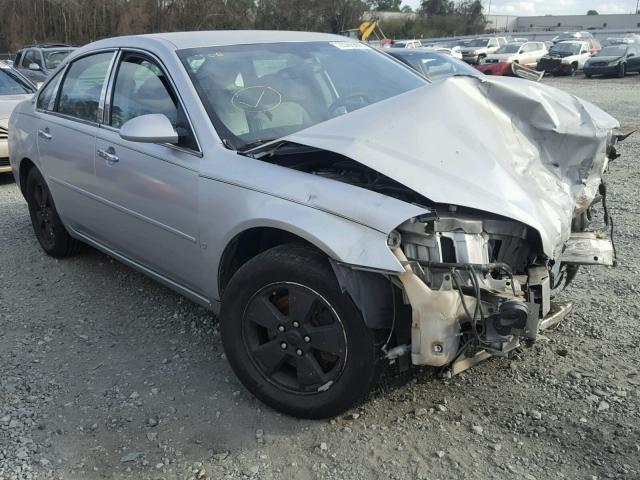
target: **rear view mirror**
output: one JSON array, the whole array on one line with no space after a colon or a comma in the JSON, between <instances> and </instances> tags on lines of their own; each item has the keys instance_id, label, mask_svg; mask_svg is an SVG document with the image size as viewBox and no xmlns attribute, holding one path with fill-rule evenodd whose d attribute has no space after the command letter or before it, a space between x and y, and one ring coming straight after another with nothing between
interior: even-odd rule
<instances>
[{"instance_id":1,"label":"rear view mirror","mask_svg":"<svg viewBox=\"0 0 640 480\"><path fill-rule=\"evenodd\" d=\"M120 129L119 136L124 139L133 142L148 143L163 143L178 144L178 134L167 117L162 114L148 114L136 117L126 122Z\"/></svg>"},{"instance_id":2,"label":"rear view mirror","mask_svg":"<svg viewBox=\"0 0 640 480\"><path fill-rule=\"evenodd\" d=\"M41 69L39 65L38 64L34 62L35 63L30 63L28 67L30 69L28 70L32 70L39 71Z\"/></svg>"}]
</instances>

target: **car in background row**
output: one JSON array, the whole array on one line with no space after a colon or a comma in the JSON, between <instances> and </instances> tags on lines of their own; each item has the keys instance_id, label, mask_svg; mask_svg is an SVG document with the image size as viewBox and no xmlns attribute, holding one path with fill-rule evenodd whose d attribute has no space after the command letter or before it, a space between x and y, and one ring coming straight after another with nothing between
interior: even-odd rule
<instances>
[{"instance_id":1,"label":"car in background row","mask_svg":"<svg viewBox=\"0 0 640 480\"><path fill-rule=\"evenodd\" d=\"M426 48L418 48L414 49L391 49L386 52L420 73L431 81L438 81L450 76L459 75L464 75L481 76L482 74L476 69L461 61L456 59L445 53Z\"/></svg>"},{"instance_id":2,"label":"car in background row","mask_svg":"<svg viewBox=\"0 0 640 480\"><path fill-rule=\"evenodd\" d=\"M538 71L544 71L556 75L573 75L579 70L583 69L586 61L590 58L591 54L590 49L590 44L585 41L563 41L557 43L550 49L548 53L541 58L536 67Z\"/></svg>"},{"instance_id":3,"label":"car in background row","mask_svg":"<svg viewBox=\"0 0 640 480\"><path fill-rule=\"evenodd\" d=\"M640 47L635 44L619 44L604 47L600 52L587 60L584 66L584 73L587 78L597 75L616 75L621 79L629 72L640 72Z\"/></svg>"},{"instance_id":4,"label":"car in background row","mask_svg":"<svg viewBox=\"0 0 640 480\"><path fill-rule=\"evenodd\" d=\"M622 44L635 44L640 46L640 35L636 34L628 34L621 37L609 37L602 42L602 47L606 46Z\"/></svg>"},{"instance_id":5,"label":"car in background row","mask_svg":"<svg viewBox=\"0 0 640 480\"><path fill-rule=\"evenodd\" d=\"M422 47L428 48L440 52L445 53L451 56L460 60L462 59L462 55L461 50L460 41L453 41L437 42L427 43L424 41L422 41Z\"/></svg>"},{"instance_id":6,"label":"car in background row","mask_svg":"<svg viewBox=\"0 0 640 480\"><path fill-rule=\"evenodd\" d=\"M499 47L508 43L508 42L506 37L490 37L486 38L477 38L467 42L461 49L463 61L473 65L483 63L484 59L490 54L494 53Z\"/></svg>"},{"instance_id":7,"label":"car in background row","mask_svg":"<svg viewBox=\"0 0 640 480\"><path fill-rule=\"evenodd\" d=\"M43 44L39 45L31 45L19 50L14 61L14 67L20 71L24 76L37 85L42 84L58 66L75 48L65 44Z\"/></svg>"},{"instance_id":8,"label":"car in background row","mask_svg":"<svg viewBox=\"0 0 640 480\"><path fill-rule=\"evenodd\" d=\"M392 48L406 48L410 49L415 48L419 48L423 45L422 44L420 40L403 40L399 41L395 41L389 46Z\"/></svg>"},{"instance_id":9,"label":"car in background row","mask_svg":"<svg viewBox=\"0 0 640 480\"><path fill-rule=\"evenodd\" d=\"M593 38L593 34L587 31L578 31L574 32L563 32L558 35L551 40L555 44L562 41L571 40L583 40Z\"/></svg>"},{"instance_id":10,"label":"car in background row","mask_svg":"<svg viewBox=\"0 0 640 480\"><path fill-rule=\"evenodd\" d=\"M16 105L22 101L30 98L36 91L36 87L32 83L13 68L6 62L0 61L0 173L10 172L11 168L9 160L8 143L8 122L11 114Z\"/></svg>"},{"instance_id":11,"label":"car in background row","mask_svg":"<svg viewBox=\"0 0 640 480\"><path fill-rule=\"evenodd\" d=\"M495 74L497 66L503 63L509 64L513 63L517 63L524 66L535 67L541 58L548 53L546 46L543 42L513 42L502 46L494 53L487 56L483 64L477 68L484 73Z\"/></svg>"}]
</instances>

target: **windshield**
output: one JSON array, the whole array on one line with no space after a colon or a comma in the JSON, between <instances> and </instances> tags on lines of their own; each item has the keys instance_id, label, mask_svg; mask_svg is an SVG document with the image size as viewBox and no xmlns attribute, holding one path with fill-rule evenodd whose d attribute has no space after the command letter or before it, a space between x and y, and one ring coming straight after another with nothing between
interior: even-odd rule
<instances>
[{"instance_id":1,"label":"windshield","mask_svg":"<svg viewBox=\"0 0 640 480\"><path fill-rule=\"evenodd\" d=\"M282 137L349 112L425 85L426 81L384 54L363 44L346 41L329 42L281 43L206 47L181 50L178 54L192 81L217 131L223 139L237 149L247 149L253 145Z\"/></svg>"},{"instance_id":2,"label":"windshield","mask_svg":"<svg viewBox=\"0 0 640 480\"><path fill-rule=\"evenodd\" d=\"M607 46L602 49L596 56L624 56L627 50L627 45L614 45L612 46Z\"/></svg>"},{"instance_id":3,"label":"windshield","mask_svg":"<svg viewBox=\"0 0 640 480\"><path fill-rule=\"evenodd\" d=\"M566 53L576 55L574 54L579 54L581 49L582 45L578 43L558 43L552 47L549 51L551 53Z\"/></svg>"},{"instance_id":4,"label":"windshield","mask_svg":"<svg viewBox=\"0 0 640 480\"><path fill-rule=\"evenodd\" d=\"M14 95L35 93L32 87L9 69L0 68L0 95Z\"/></svg>"},{"instance_id":5,"label":"windshield","mask_svg":"<svg viewBox=\"0 0 640 480\"><path fill-rule=\"evenodd\" d=\"M393 52L390 54L399 59L433 81L437 81L453 75L470 75L477 76L481 75L478 70L470 66L463 62L449 56L449 55L432 52L421 52L417 53L401 52Z\"/></svg>"},{"instance_id":6,"label":"windshield","mask_svg":"<svg viewBox=\"0 0 640 480\"><path fill-rule=\"evenodd\" d=\"M485 39L474 39L465 44L465 46L470 47L483 47L487 46L489 40Z\"/></svg>"},{"instance_id":7,"label":"windshield","mask_svg":"<svg viewBox=\"0 0 640 480\"><path fill-rule=\"evenodd\" d=\"M44 50L43 53L46 69L51 70L57 68L60 63L71 53L71 50Z\"/></svg>"},{"instance_id":8,"label":"windshield","mask_svg":"<svg viewBox=\"0 0 640 480\"><path fill-rule=\"evenodd\" d=\"M506 44L497 49L495 53L499 54L512 53L518 53L522 45L520 44Z\"/></svg>"}]
</instances>

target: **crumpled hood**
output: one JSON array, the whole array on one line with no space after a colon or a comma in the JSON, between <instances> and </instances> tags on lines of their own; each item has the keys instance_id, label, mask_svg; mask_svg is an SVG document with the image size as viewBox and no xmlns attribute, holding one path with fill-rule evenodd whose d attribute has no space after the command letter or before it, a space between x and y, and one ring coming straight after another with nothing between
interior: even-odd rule
<instances>
[{"instance_id":1,"label":"crumpled hood","mask_svg":"<svg viewBox=\"0 0 640 480\"><path fill-rule=\"evenodd\" d=\"M288 136L285 140L341 154L378 171L437 203L448 203L494 213L520 221L534 228L540 233L544 253L551 258L558 258L571 230L571 222L577 202L589 203L595 195L606 163L606 146L619 122L593 105L554 88L520 79L453 77L383 101L316 125Z\"/></svg>"}]
</instances>

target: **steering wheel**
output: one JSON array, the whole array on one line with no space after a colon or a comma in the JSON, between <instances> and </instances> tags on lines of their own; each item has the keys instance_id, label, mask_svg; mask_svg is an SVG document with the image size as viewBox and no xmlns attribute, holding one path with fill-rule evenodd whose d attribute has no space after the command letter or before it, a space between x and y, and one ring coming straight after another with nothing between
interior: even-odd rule
<instances>
[{"instance_id":1,"label":"steering wheel","mask_svg":"<svg viewBox=\"0 0 640 480\"><path fill-rule=\"evenodd\" d=\"M350 111L348 106L352 105L354 100L359 99L362 106L372 103L368 96L364 94L360 93L355 93L339 98L328 107L329 116L333 116L334 113L338 108L343 107L348 111Z\"/></svg>"}]
</instances>

